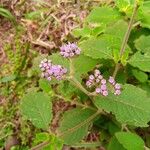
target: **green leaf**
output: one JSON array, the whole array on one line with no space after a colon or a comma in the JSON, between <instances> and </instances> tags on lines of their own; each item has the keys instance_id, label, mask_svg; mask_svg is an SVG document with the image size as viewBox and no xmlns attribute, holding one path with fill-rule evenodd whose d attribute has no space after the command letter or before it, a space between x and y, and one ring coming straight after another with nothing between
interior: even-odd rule
<instances>
[{"instance_id":1,"label":"green leaf","mask_svg":"<svg viewBox=\"0 0 150 150\"><path fill-rule=\"evenodd\" d=\"M121 43L127 30L128 25L127 22L126 22L123 20L118 20L117 22L107 28L105 33L111 35L115 36L115 37L120 39L121 41Z\"/></svg>"},{"instance_id":2,"label":"green leaf","mask_svg":"<svg viewBox=\"0 0 150 150\"><path fill-rule=\"evenodd\" d=\"M149 51L150 49L150 36L145 36L143 35L135 41L135 45L136 49L142 52L144 52L144 53Z\"/></svg>"},{"instance_id":3,"label":"green leaf","mask_svg":"<svg viewBox=\"0 0 150 150\"><path fill-rule=\"evenodd\" d=\"M100 39L92 38L85 41L80 44L81 49L85 55L90 57L94 59L103 59L101 58L108 59L113 59L112 53L112 49L110 48L110 44L106 37L101 37Z\"/></svg>"},{"instance_id":4,"label":"green leaf","mask_svg":"<svg viewBox=\"0 0 150 150\"><path fill-rule=\"evenodd\" d=\"M137 135L132 133L126 132L119 132L115 134L116 137L119 143L123 145L123 147L127 150L144 150L144 141Z\"/></svg>"},{"instance_id":5,"label":"green leaf","mask_svg":"<svg viewBox=\"0 0 150 150\"><path fill-rule=\"evenodd\" d=\"M124 65L126 65L126 62L128 58L129 54L130 52L131 54L131 51L128 45L127 46L125 51L121 59L120 56L120 48L126 32L127 30L128 25L124 20L120 20L118 21L112 25L107 28L106 27L106 31L105 34L106 32L108 39L109 37L109 42L113 52L114 60L116 63L120 60L122 61L120 62Z\"/></svg>"},{"instance_id":6,"label":"green leaf","mask_svg":"<svg viewBox=\"0 0 150 150\"><path fill-rule=\"evenodd\" d=\"M51 90L52 90L48 80L44 79L40 79L39 82L39 86L43 91L47 93L51 92Z\"/></svg>"},{"instance_id":7,"label":"green leaf","mask_svg":"<svg viewBox=\"0 0 150 150\"><path fill-rule=\"evenodd\" d=\"M118 96L116 96L112 94L110 94L106 97L98 96L96 97L94 102L97 107L101 109L103 109L109 112L111 112L115 115L117 120L122 123L139 127L144 127L148 126L147 124L150 120L150 110L149 108L150 104L150 100L147 96L146 92L141 89L136 87L132 85L126 84L123 88L122 93Z\"/></svg>"},{"instance_id":8,"label":"green leaf","mask_svg":"<svg viewBox=\"0 0 150 150\"><path fill-rule=\"evenodd\" d=\"M88 128L93 119L97 116L97 113L89 109L86 109L76 108L71 110L70 110L64 113L62 120L60 124L60 126L58 130L60 136L64 141L65 144L69 145L76 144L76 143L81 141L88 132Z\"/></svg>"},{"instance_id":9,"label":"green leaf","mask_svg":"<svg viewBox=\"0 0 150 150\"><path fill-rule=\"evenodd\" d=\"M14 74L7 76L3 77L0 79L0 83L4 83L12 81L16 79L16 75L12 75Z\"/></svg>"},{"instance_id":10,"label":"green leaf","mask_svg":"<svg viewBox=\"0 0 150 150\"><path fill-rule=\"evenodd\" d=\"M142 27L149 28L150 30L150 18L149 20L150 16L150 8L149 10L150 6L150 1L146 1L142 4L144 5L141 5L141 7L139 9L137 17L140 22L140 24Z\"/></svg>"},{"instance_id":11,"label":"green leaf","mask_svg":"<svg viewBox=\"0 0 150 150\"><path fill-rule=\"evenodd\" d=\"M104 24L106 25L112 22L115 22L118 18L119 20L120 16L117 10L114 9L110 7L106 6L107 7L97 7L93 9L87 18L86 21L90 23Z\"/></svg>"},{"instance_id":12,"label":"green leaf","mask_svg":"<svg viewBox=\"0 0 150 150\"><path fill-rule=\"evenodd\" d=\"M4 8L1 8L0 6L0 16L2 16L6 18L14 23L16 23L15 17L12 15L10 11Z\"/></svg>"},{"instance_id":13,"label":"green leaf","mask_svg":"<svg viewBox=\"0 0 150 150\"><path fill-rule=\"evenodd\" d=\"M149 52L142 54L140 52L136 52L130 59L128 62L130 62L128 63L134 67L136 67L143 71L148 72L150 72L150 52Z\"/></svg>"},{"instance_id":14,"label":"green leaf","mask_svg":"<svg viewBox=\"0 0 150 150\"><path fill-rule=\"evenodd\" d=\"M132 10L135 0L115 0L116 6L120 9L118 10L127 14L131 13L132 11Z\"/></svg>"},{"instance_id":15,"label":"green leaf","mask_svg":"<svg viewBox=\"0 0 150 150\"><path fill-rule=\"evenodd\" d=\"M35 138L34 139L33 143L35 144L33 145L39 144L41 142L45 141L49 141L50 134L49 136L49 134L45 132L40 132L42 133L37 133Z\"/></svg>"},{"instance_id":16,"label":"green leaf","mask_svg":"<svg viewBox=\"0 0 150 150\"><path fill-rule=\"evenodd\" d=\"M141 82L146 82L148 79L148 75L145 73L139 70L135 69L133 69L132 72L136 79L140 81Z\"/></svg>"},{"instance_id":17,"label":"green leaf","mask_svg":"<svg viewBox=\"0 0 150 150\"><path fill-rule=\"evenodd\" d=\"M90 37L91 31L92 30L88 27L84 27L82 28L77 28L72 31L73 35L76 37Z\"/></svg>"},{"instance_id":18,"label":"green leaf","mask_svg":"<svg viewBox=\"0 0 150 150\"><path fill-rule=\"evenodd\" d=\"M48 56L48 59L52 60L52 61L53 64L57 64L62 65L62 66L67 68L69 72L69 60L68 59L61 56L60 53L53 53L52 55Z\"/></svg>"},{"instance_id":19,"label":"green leaf","mask_svg":"<svg viewBox=\"0 0 150 150\"><path fill-rule=\"evenodd\" d=\"M126 150L118 141L116 137L113 137L109 143L108 148L108 150Z\"/></svg>"},{"instance_id":20,"label":"green leaf","mask_svg":"<svg viewBox=\"0 0 150 150\"><path fill-rule=\"evenodd\" d=\"M33 20L40 19L42 15L42 11L32 11L34 12L30 12L26 14L25 13L25 18L28 19Z\"/></svg>"},{"instance_id":21,"label":"green leaf","mask_svg":"<svg viewBox=\"0 0 150 150\"><path fill-rule=\"evenodd\" d=\"M66 99L64 100L68 100L71 101L71 97L77 93L78 89L76 88L71 84L70 83L69 81L63 81L65 82L61 82L58 86L58 92L62 94L59 95L61 95Z\"/></svg>"},{"instance_id":22,"label":"green leaf","mask_svg":"<svg viewBox=\"0 0 150 150\"><path fill-rule=\"evenodd\" d=\"M99 60L93 59L87 56L81 54L81 55L73 59L73 64L75 72L75 76L80 80L82 75L86 75L88 71L92 70L96 65L97 64L99 63Z\"/></svg>"},{"instance_id":23,"label":"green leaf","mask_svg":"<svg viewBox=\"0 0 150 150\"><path fill-rule=\"evenodd\" d=\"M50 97L46 94L41 92L31 92L33 93L29 93L24 96L21 103L21 110L23 115L29 120L37 127L39 128L46 129L48 128L52 118L52 105Z\"/></svg>"}]
</instances>

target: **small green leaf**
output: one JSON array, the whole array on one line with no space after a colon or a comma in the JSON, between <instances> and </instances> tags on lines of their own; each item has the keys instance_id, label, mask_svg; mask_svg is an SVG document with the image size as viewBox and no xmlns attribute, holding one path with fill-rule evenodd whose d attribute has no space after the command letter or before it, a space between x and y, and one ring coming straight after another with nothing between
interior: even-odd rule
<instances>
[{"instance_id":1,"label":"small green leaf","mask_svg":"<svg viewBox=\"0 0 150 150\"><path fill-rule=\"evenodd\" d=\"M142 52L144 52L144 53L149 51L150 49L150 36L145 36L143 35L135 41L135 45L136 49Z\"/></svg>"},{"instance_id":2,"label":"small green leaf","mask_svg":"<svg viewBox=\"0 0 150 150\"><path fill-rule=\"evenodd\" d=\"M135 0L115 0L116 6L120 9L118 10L127 14L131 14L134 4Z\"/></svg>"},{"instance_id":3,"label":"small green leaf","mask_svg":"<svg viewBox=\"0 0 150 150\"><path fill-rule=\"evenodd\" d=\"M139 70L133 69L132 72L136 79L140 81L141 82L146 82L148 79L148 75L145 73Z\"/></svg>"},{"instance_id":4,"label":"small green leaf","mask_svg":"<svg viewBox=\"0 0 150 150\"><path fill-rule=\"evenodd\" d=\"M140 22L140 24L142 27L149 28L150 30L150 18L149 20L150 16L150 8L149 10L150 6L150 1L145 1L144 0L143 5L141 5L138 12L137 17Z\"/></svg>"},{"instance_id":5,"label":"small green leaf","mask_svg":"<svg viewBox=\"0 0 150 150\"><path fill-rule=\"evenodd\" d=\"M137 135L132 133L126 132L119 132L115 134L115 136L120 144L122 144L125 149L128 150L144 150L144 141Z\"/></svg>"},{"instance_id":6,"label":"small green leaf","mask_svg":"<svg viewBox=\"0 0 150 150\"><path fill-rule=\"evenodd\" d=\"M62 66L67 68L69 72L69 60L68 59L61 56L60 53L53 53L52 55L48 56L48 59L52 60L52 61L53 64L57 64L62 65Z\"/></svg>"},{"instance_id":7,"label":"small green leaf","mask_svg":"<svg viewBox=\"0 0 150 150\"><path fill-rule=\"evenodd\" d=\"M126 150L118 141L116 137L113 137L110 141L108 146L108 150Z\"/></svg>"},{"instance_id":8,"label":"small green leaf","mask_svg":"<svg viewBox=\"0 0 150 150\"><path fill-rule=\"evenodd\" d=\"M90 37L91 31L92 30L88 27L84 27L82 28L77 28L72 31L73 35L76 37Z\"/></svg>"},{"instance_id":9,"label":"small green leaf","mask_svg":"<svg viewBox=\"0 0 150 150\"><path fill-rule=\"evenodd\" d=\"M0 79L0 83L4 83L12 81L16 79L16 75L12 75L14 74L7 76L3 77Z\"/></svg>"},{"instance_id":10,"label":"small green leaf","mask_svg":"<svg viewBox=\"0 0 150 150\"><path fill-rule=\"evenodd\" d=\"M93 120L97 115L98 114L89 109L86 109L77 108L70 110L64 113L62 120L60 124L60 126L58 130L60 137L61 138L63 139L65 144L69 145L76 144L76 143L81 141L83 138L88 132L88 127Z\"/></svg>"},{"instance_id":11,"label":"small green leaf","mask_svg":"<svg viewBox=\"0 0 150 150\"><path fill-rule=\"evenodd\" d=\"M82 75L86 75L88 71L92 70L96 65L97 64L99 63L99 60L93 59L89 57L82 54L81 55L73 59L73 63L75 76L78 80L81 80ZM88 66L87 64L88 62Z\"/></svg>"},{"instance_id":12,"label":"small green leaf","mask_svg":"<svg viewBox=\"0 0 150 150\"><path fill-rule=\"evenodd\" d=\"M10 11L4 8L0 7L0 16L2 16L6 18L14 23L16 23L16 19L15 18L11 13Z\"/></svg>"},{"instance_id":13,"label":"small green leaf","mask_svg":"<svg viewBox=\"0 0 150 150\"><path fill-rule=\"evenodd\" d=\"M33 93L29 93L24 96L21 103L21 110L23 115L29 120L37 127L39 128L46 129L48 128L52 118L52 105L50 97L46 94L41 92L31 92Z\"/></svg>"},{"instance_id":14,"label":"small green leaf","mask_svg":"<svg viewBox=\"0 0 150 150\"><path fill-rule=\"evenodd\" d=\"M41 13L43 12L39 11L32 11L34 12L30 12L26 14L25 13L25 18L28 19L33 20L42 18L41 17Z\"/></svg>"},{"instance_id":15,"label":"small green leaf","mask_svg":"<svg viewBox=\"0 0 150 150\"><path fill-rule=\"evenodd\" d=\"M115 115L117 120L122 123L139 127L144 127L148 126L147 124L150 120L150 110L149 108L150 104L150 100L147 96L146 92L143 90L132 85L126 84L123 88L122 92L119 96L115 96L115 95L110 93L107 97L98 96L96 97L94 102L97 107L101 109L103 109L109 112L111 112Z\"/></svg>"},{"instance_id":16,"label":"small green leaf","mask_svg":"<svg viewBox=\"0 0 150 150\"><path fill-rule=\"evenodd\" d=\"M48 80L44 79L40 79L39 82L39 86L44 92L48 93L52 90Z\"/></svg>"},{"instance_id":17,"label":"small green leaf","mask_svg":"<svg viewBox=\"0 0 150 150\"><path fill-rule=\"evenodd\" d=\"M141 70L146 72L150 72L150 52L149 52L142 54L140 52L136 52L130 59L128 62L129 62L129 64L140 69Z\"/></svg>"}]
</instances>

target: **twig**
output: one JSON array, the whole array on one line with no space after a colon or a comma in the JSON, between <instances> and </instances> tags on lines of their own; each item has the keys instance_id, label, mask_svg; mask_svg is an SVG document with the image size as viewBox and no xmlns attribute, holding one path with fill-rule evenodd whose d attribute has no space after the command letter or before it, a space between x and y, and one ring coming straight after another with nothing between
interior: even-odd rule
<instances>
[{"instance_id":1,"label":"twig","mask_svg":"<svg viewBox=\"0 0 150 150\"><path fill-rule=\"evenodd\" d=\"M125 35L123 40L122 43L120 50L120 58L123 56L126 46L128 40L130 35L131 31L135 16L137 12L139 6L136 0L135 3L135 4L133 12L129 23L128 28ZM120 67L120 63L117 63L115 67L114 73L113 74L114 79L115 78L118 71Z\"/></svg>"},{"instance_id":2,"label":"twig","mask_svg":"<svg viewBox=\"0 0 150 150\"><path fill-rule=\"evenodd\" d=\"M51 143L48 141L44 141L46 142L40 143L41 144L34 146L36 147L31 148L31 150L40 150L49 144Z\"/></svg>"}]
</instances>

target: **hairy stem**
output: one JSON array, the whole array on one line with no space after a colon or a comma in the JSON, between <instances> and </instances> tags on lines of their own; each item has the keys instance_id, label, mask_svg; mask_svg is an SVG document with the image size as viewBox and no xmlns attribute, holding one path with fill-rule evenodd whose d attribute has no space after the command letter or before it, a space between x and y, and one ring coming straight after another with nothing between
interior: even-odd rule
<instances>
[{"instance_id":1,"label":"hairy stem","mask_svg":"<svg viewBox=\"0 0 150 150\"><path fill-rule=\"evenodd\" d=\"M32 148L30 149L33 150L40 150L49 144L51 143L49 141L45 141L45 142L39 144Z\"/></svg>"},{"instance_id":2,"label":"hairy stem","mask_svg":"<svg viewBox=\"0 0 150 150\"><path fill-rule=\"evenodd\" d=\"M76 78L72 77L71 78L70 76L69 81L73 84L84 93L89 96L91 96L90 92L86 90Z\"/></svg>"},{"instance_id":3,"label":"hairy stem","mask_svg":"<svg viewBox=\"0 0 150 150\"><path fill-rule=\"evenodd\" d=\"M135 17L139 6L136 0L135 3L135 4L131 18L129 22L128 28L125 35L123 40L122 43L120 50L120 60L123 55L125 51L126 46L130 35L134 20ZM120 63L117 63L115 67L114 73L113 74L114 79L115 78L120 67Z\"/></svg>"},{"instance_id":4,"label":"hairy stem","mask_svg":"<svg viewBox=\"0 0 150 150\"><path fill-rule=\"evenodd\" d=\"M92 110L95 110L96 112L97 109L93 107L80 103L79 103L75 101L74 101L69 102L73 105L79 106L84 108L88 108ZM61 99L65 100L67 99L62 96L57 94L53 95ZM68 99L67 101L69 101Z\"/></svg>"}]
</instances>

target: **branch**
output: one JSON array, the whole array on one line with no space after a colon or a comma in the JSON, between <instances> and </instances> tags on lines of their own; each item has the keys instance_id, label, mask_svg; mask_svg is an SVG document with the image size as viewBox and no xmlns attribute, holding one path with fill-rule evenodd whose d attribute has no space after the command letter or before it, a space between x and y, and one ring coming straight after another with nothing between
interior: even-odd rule
<instances>
[{"instance_id":1,"label":"branch","mask_svg":"<svg viewBox=\"0 0 150 150\"><path fill-rule=\"evenodd\" d=\"M41 144L34 146L36 147L31 148L31 150L40 150L49 144L51 143L48 141L44 141L46 142L40 143Z\"/></svg>"},{"instance_id":2,"label":"branch","mask_svg":"<svg viewBox=\"0 0 150 150\"><path fill-rule=\"evenodd\" d=\"M120 59L122 57L125 51L126 46L130 35L134 20L135 17L139 6L136 0L135 3L135 4L133 12L129 23L128 28L125 35L123 40L122 43L120 50ZM120 67L120 63L117 63L115 67L114 73L113 74L114 79L115 78L118 71Z\"/></svg>"}]
</instances>

